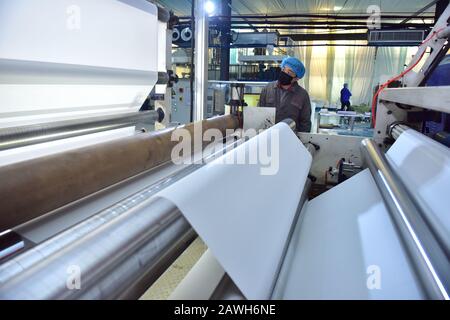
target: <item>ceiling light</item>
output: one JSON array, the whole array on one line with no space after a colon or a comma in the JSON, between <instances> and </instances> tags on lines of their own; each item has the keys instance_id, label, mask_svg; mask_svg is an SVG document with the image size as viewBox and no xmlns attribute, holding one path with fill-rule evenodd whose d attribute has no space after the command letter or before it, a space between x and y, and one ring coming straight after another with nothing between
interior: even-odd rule
<instances>
[{"instance_id":1,"label":"ceiling light","mask_svg":"<svg viewBox=\"0 0 450 320\"><path fill-rule=\"evenodd\" d=\"M215 10L215 6L214 2L213 2L209 0L205 2L204 6L205 12L209 15L213 14Z\"/></svg>"}]
</instances>

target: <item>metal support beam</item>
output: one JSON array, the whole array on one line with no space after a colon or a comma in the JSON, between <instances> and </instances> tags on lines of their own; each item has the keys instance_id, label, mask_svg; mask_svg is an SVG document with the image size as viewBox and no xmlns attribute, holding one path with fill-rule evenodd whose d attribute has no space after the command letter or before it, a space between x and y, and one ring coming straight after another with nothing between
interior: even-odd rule
<instances>
[{"instance_id":1,"label":"metal support beam","mask_svg":"<svg viewBox=\"0 0 450 320\"><path fill-rule=\"evenodd\" d=\"M450 113L450 86L440 86L438 87L422 87L400 88L389 88L384 90L379 97L380 101L384 101L422 108L424 109L433 110L446 113Z\"/></svg>"},{"instance_id":2,"label":"metal support beam","mask_svg":"<svg viewBox=\"0 0 450 320\"><path fill-rule=\"evenodd\" d=\"M450 4L450 0L440 0L436 1L433 1L438 3L436 3L435 18L435 22L438 21L438 20L442 14L449 5Z\"/></svg>"},{"instance_id":3,"label":"metal support beam","mask_svg":"<svg viewBox=\"0 0 450 320\"><path fill-rule=\"evenodd\" d=\"M231 4L232 0L221 0L221 6L222 4L221 12L222 16L220 20L221 20L221 29L220 27L221 35L220 61L220 80L228 81L229 79L230 50L231 36Z\"/></svg>"},{"instance_id":4,"label":"metal support beam","mask_svg":"<svg viewBox=\"0 0 450 320\"><path fill-rule=\"evenodd\" d=\"M195 91L194 98L193 115L194 121L198 121L203 120L206 106L208 78L208 18L204 8L206 0L195 0L195 62L194 83Z\"/></svg>"},{"instance_id":5,"label":"metal support beam","mask_svg":"<svg viewBox=\"0 0 450 320\"><path fill-rule=\"evenodd\" d=\"M441 32L448 27L448 22L450 15L450 5L445 8L442 14L437 21L433 29L429 35L429 39L433 39L430 37L435 37L432 41L430 40L426 45L422 45L410 63L406 68L410 68L417 63L423 57L424 53L431 48L431 54L430 54L420 70L417 72L412 71L405 75L404 84L409 87L416 87L420 85L426 76L427 71L428 71L440 54L448 39L439 34ZM438 33L437 35L434 33Z\"/></svg>"},{"instance_id":6,"label":"metal support beam","mask_svg":"<svg viewBox=\"0 0 450 320\"><path fill-rule=\"evenodd\" d=\"M268 15L264 14L240 15L232 15L232 19L239 19L243 20L254 19L259 19L263 20L272 19L302 18L306 18L309 19L313 18L329 20L360 20L367 21L368 18L370 18L370 15L362 14L340 14L336 15L322 14L280 14ZM410 17L409 15L401 14L392 14L390 15L383 15L381 19L390 20L395 19L393 20L405 19ZM183 22L191 18L188 16L179 16L179 20ZM434 17L428 14L423 17L425 18L431 19ZM214 17L218 19L218 16Z\"/></svg>"},{"instance_id":7,"label":"metal support beam","mask_svg":"<svg viewBox=\"0 0 450 320\"><path fill-rule=\"evenodd\" d=\"M368 40L368 34L366 33L347 33L343 34L287 34L282 36L286 36L289 37L294 41L321 41L332 40L336 41L341 40L348 40L346 41L355 40Z\"/></svg>"},{"instance_id":8,"label":"metal support beam","mask_svg":"<svg viewBox=\"0 0 450 320\"><path fill-rule=\"evenodd\" d=\"M441 1L442 0L434 0L427 5L410 16L412 17L407 18L401 22L401 24L405 24L406 23L412 19L416 18L417 17L421 14L426 11L437 3ZM446 0L447 2L448 5L448 0ZM437 19L436 20L437 22Z\"/></svg>"}]
</instances>

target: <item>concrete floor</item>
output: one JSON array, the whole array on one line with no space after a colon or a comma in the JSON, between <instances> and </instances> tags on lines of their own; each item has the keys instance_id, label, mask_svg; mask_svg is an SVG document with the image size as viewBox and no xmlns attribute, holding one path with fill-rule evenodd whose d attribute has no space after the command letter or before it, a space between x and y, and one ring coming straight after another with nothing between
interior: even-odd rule
<instances>
[{"instance_id":1,"label":"concrete floor","mask_svg":"<svg viewBox=\"0 0 450 320\"><path fill-rule=\"evenodd\" d=\"M166 271L144 294L139 300L166 300L195 264L207 249L207 247L201 239L197 238L179 257Z\"/></svg>"}]
</instances>

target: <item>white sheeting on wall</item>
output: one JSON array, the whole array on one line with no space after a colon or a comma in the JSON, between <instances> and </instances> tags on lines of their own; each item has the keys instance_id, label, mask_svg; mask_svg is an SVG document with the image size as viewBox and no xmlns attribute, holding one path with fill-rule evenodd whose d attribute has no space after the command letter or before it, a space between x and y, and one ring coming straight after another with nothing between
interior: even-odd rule
<instances>
[{"instance_id":1,"label":"white sheeting on wall","mask_svg":"<svg viewBox=\"0 0 450 320\"><path fill-rule=\"evenodd\" d=\"M307 71L304 78L300 83L308 90L312 98L340 106L340 92L344 83L348 83L353 95L351 99L353 104L357 105L362 104L370 105L374 88L379 84L401 73L404 69L404 65L408 63L417 50L417 47L385 47L376 49L375 47L335 46L337 47L314 46L316 47L295 47L296 56L304 61ZM335 44L362 44L362 41L336 41ZM313 41L308 44L320 45L327 43L322 41ZM303 46L308 43L302 42Z\"/></svg>"}]
</instances>

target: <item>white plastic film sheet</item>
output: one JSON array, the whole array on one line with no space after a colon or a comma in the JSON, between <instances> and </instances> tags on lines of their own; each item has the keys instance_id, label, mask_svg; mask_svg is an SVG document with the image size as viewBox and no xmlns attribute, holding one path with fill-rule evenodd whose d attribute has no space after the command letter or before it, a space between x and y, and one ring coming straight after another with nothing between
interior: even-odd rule
<instances>
[{"instance_id":1,"label":"white plastic film sheet","mask_svg":"<svg viewBox=\"0 0 450 320\"><path fill-rule=\"evenodd\" d=\"M432 223L439 231L445 240L447 244L450 244L450 213L448 197L450 188L450 149L443 145L413 130L406 130L398 139L388 152L386 156L389 161L405 185L418 203L424 208Z\"/></svg>"},{"instance_id":2,"label":"white plastic film sheet","mask_svg":"<svg viewBox=\"0 0 450 320\"><path fill-rule=\"evenodd\" d=\"M284 247L311 164L311 157L291 130L284 124L279 124L234 150L228 156L234 157L242 151L247 155L263 141L273 139L272 132L279 132L279 162L277 174L271 175L261 175L262 164L248 165L223 165L223 156L164 191L161 195L174 202L183 213L245 296L250 299L423 299L424 295L389 213L369 170L365 170L304 205L295 229L286 256L282 256ZM449 236L450 224L445 194L450 188L450 150L417 132L410 130L402 134L386 155L389 162L417 201L425 207L442 234ZM276 270L282 261L282 268L278 277ZM272 285L276 277L277 281L272 295Z\"/></svg>"},{"instance_id":3,"label":"white plastic film sheet","mask_svg":"<svg viewBox=\"0 0 450 320\"><path fill-rule=\"evenodd\" d=\"M371 174L367 169L308 203L295 230L283 267L274 297L282 299L424 299L423 293L385 205ZM387 153L387 159L416 201L426 208L427 213L443 235L449 237L450 231L450 224L446 194L450 187L450 149L413 130L404 132Z\"/></svg>"},{"instance_id":4,"label":"white plastic film sheet","mask_svg":"<svg viewBox=\"0 0 450 320\"><path fill-rule=\"evenodd\" d=\"M309 202L306 206L300 221L295 230L283 267L274 297L280 299L421 299L422 295L399 239L377 187L368 169L362 172Z\"/></svg>"},{"instance_id":5,"label":"white plastic film sheet","mask_svg":"<svg viewBox=\"0 0 450 320\"><path fill-rule=\"evenodd\" d=\"M287 239L311 165L312 157L291 129L284 123L280 123L239 146L225 155L215 160L161 192L159 195L173 202L184 215L244 295L249 299L269 299ZM258 153L258 161L254 162L249 160ZM237 161L245 156L245 165Z\"/></svg>"}]
</instances>

